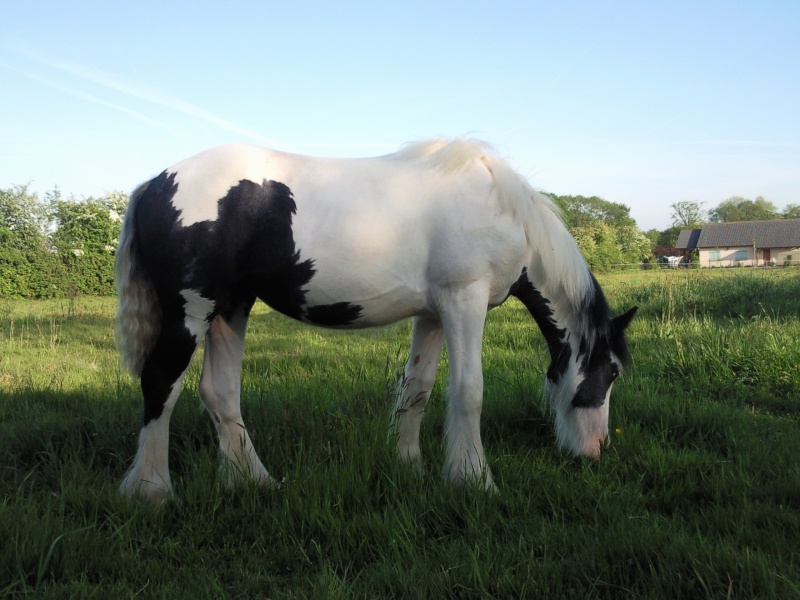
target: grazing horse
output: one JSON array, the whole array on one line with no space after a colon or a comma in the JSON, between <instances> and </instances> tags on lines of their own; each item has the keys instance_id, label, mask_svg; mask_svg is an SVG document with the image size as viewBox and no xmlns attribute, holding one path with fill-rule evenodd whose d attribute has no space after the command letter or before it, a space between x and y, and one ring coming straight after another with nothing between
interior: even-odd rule
<instances>
[{"instance_id":1,"label":"grazing horse","mask_svg":"<svg viewBox=\"0 0 800 600\"><path fill-rule=\"evenodd\" d=\"M392 428L399 458L411 464L420 462L419 429L445 341L450 358L444 476L455 482L470 480L493 489L479 430L483 390L481 348L486 312L514 295L527 307L546 339L551 357L545 387L555 413L558 444L575 454L598 459L607 434L610 390L628 356L624 333L637 308L615 318L550 199L536 191L483 143L466 140L412 143L393 155L364 159L320 159L237 144L215 148L176 164L136 189L130 198L117 255L116 280L119 298L117 337L124 365L141 381L145 413L136 457L120 488L123 493L159 501L171 492L168 458L169 421L187 369L200 340L206 340L199 393L217 429L227 484L246 477L267 485L275 484L256 453L240 411L240 376L248 317L256 298L289 317L314 325L336 328L367 328L413 317L411 350L393 412Z\"/></svg>"}]
</instances>

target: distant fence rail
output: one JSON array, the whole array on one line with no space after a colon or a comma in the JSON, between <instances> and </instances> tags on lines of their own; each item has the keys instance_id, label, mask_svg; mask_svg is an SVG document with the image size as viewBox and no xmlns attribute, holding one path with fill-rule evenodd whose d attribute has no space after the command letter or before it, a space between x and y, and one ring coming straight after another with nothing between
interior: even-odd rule
<instances>
[{"instance_id":1,"label":"distant fence rail","mask_svg":"<svg viewBox=\"0 0 800 600\"><path fill-rule=\"evenodd\" d=\"M611 265L609 270L614 271L643 270L664 270L687 269L731 269L735 270L744 268L749 269L771 269L794 268L800 268L800 260L791 260L780 263L752 265L746 265L734 263L728 264L724 264L702 265L698 262L675 262L669 263L661 262L619 263Z\"/></svg>"}]
</instances>

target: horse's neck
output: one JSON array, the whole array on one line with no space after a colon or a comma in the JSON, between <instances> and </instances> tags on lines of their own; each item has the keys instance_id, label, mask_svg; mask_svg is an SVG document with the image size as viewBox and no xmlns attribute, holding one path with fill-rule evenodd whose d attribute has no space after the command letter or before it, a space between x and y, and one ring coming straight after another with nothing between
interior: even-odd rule
<instances>
[{"instance_id":1,"label":"horse's neck","mask_svg":"<svg viewBox=\"0 0 800 600\"><path fill-rule=\"evenodd\" d=\"M575 340L579 338L584 326L584 310L589 303L594 292L593 279L587 271L579 273L566 273L546 269L541 258L532 261L531 265L522 275L514 293L526 307L534 318L548 343L551 352L569 338Z\"/></svg>"}]
</instances>

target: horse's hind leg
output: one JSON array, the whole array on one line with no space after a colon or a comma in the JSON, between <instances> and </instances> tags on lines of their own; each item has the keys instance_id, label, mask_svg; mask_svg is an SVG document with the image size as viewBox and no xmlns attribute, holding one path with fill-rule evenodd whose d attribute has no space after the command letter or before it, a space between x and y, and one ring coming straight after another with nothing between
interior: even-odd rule
<instances>
[{"instance_id":1,"label":"horse's hind leg","mask_svg":"<svg viewBox=\"0 0 800 600\"><path fill-rule=\"evenodd\" d=\"M240 479L250 479L271 486L274 482L258 457L242 418L240 409L241 367L244 350L244 340L249 311L249 306L225 317L218 315L211 323L205 339L203 368L200 383L200 395L214 422L219 436L220 448L223 457L222 472L226 485L231 485Z\"/></svg>"},{"instance_id":2,"label":"horse's hind leg","mask_svg":"<svg viewBox=\"0 0 800 600\"><path fill-rule=\"evenodd\" d=\"M391 435L396 437L397 451L401 460L410 464L417 464L422 460L419 444L419 435L421 420L434 383L444 340L442 325L438 320L416 317L413 322L412 338L410 354L402 380L399 386L397 398L392 417Z\"/></svg>"},{"instance_id":3,"label":"horse's hind leg","mask_svg":"<svg viewBox=\"0 0 800 600\"><path fill-rule=\"evenodd\" d=\"M191 317L165 314L162 319L162 326L156 343L145 363L141 376L141 387L144 398L144 425L140 433L137 453L133 464L121 483L120 491L131 496L138 496L147 500L159 502L172 492L172 487L168 463L169 431L169 421L180 392L183 379L197 345L197 332L203 333L207 325L204 320Z\"/></svg>"}]
</instances>

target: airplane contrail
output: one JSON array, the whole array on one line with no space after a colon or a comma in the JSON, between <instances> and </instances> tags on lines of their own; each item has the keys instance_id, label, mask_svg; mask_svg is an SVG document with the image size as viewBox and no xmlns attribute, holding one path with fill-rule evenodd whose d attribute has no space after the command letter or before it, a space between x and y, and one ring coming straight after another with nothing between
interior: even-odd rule
<instances>
[{"instance_id":1,"label":"airplane contrail","mask_svg":"<svg viewBox=\"0 0 800 600\"><path fill-rule=\"evenodd\" d=\"M76 78L120 93L126 96L146 101L158 106L174 110L178 112L221 129L267 145L281 145L277 140L262 135L216 115L196 105L177 97L169 92L126 80L115 74L62 59L46 56L23 48L20 52L31 60ZM120 105L108 102L86 93L25 72L28 77L86 100L102 104L163 127L163 123Z\"/></svg>"}]
</instances>

